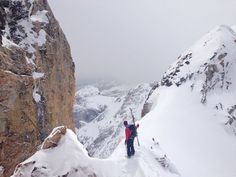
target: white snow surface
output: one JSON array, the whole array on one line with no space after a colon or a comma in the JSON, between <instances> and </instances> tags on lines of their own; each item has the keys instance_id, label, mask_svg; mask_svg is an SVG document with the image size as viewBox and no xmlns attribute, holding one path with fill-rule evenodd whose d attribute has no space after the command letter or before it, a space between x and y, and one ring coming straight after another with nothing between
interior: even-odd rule
<instances>
[{"instance_id":1,"label":"white snow surface","mask_svg":"<svg viewBox=\"0 0 236 177\"><path fill-rule=\"evenodd\" d=\"M187 84L178 89L174 86L169 88L162 88L158 89L159 95L156 106L140 123L141 126L139 132L140 137L144 139L154 137L158 140L160 144L167 154L168 157L176 167L181 175L187 177L234 177L236 173L235 163L236 165L236 137L227 133L224 128L224 124L219 120L222 120L222 115L214 114L214 110L210 107L199 104L199 94L190 91L189 86L191 86ZM142 144L143 140L141 140L141 146L146 145L147 144ZM234 91L234 98L236 95Z\"/></svg>"},{"instance_id":2,"label":"white snow surface","mask_svg":"<svg viewBox=\"0 0 236 177\"><path fill-rule=\"evenodd\" d=\"M98 177L160 177L177 177L177 174L172 173L163 169L157 162L154 157L154 153L144 147L140 147L137 151L137 155L130 159L127 160L125 147L123 143L121 143L115 153L109 159L103 160L98 159L89 157L87 153L82 144L78 141L76 136L71 130L67 129L66 135L62 137L57 147L51 149L43 150L42 149L37 152L31 157L22 163L23 165L29 163L24 167L16 170L12 177L19 177L21 176L28 177L36 175L37 176L51 177L62 176L67 174L68 177L76 177L80 176L83 177L88 176L94 174ZM29 162L36 162L32 164Z\"/></svg>"},{"instance_id":3,"label":"white snow surface","mask_svg":"<svg viewBox=\"0 0 236 177\"><path fill-rule=\"evenodd\" d=\"M236 33L236 25L235 25L231 27Z\"/></svg>"},{"instance_id":4,"label":"white snow surface","mask_svg":"<svg viewBox=\"0 0 236 177\"><path fill-rule=\"evenodd\" d=\"M34 61L26 56L25 58L27 62L27 64L31 64L35 66L35 65Z\"/></svg>"},{"instance_id":5,"label":"white snow surface","mask_svg":"<svg viewBox=\"0 0 236 177\"><path fill-rule=\"evenodd\" d=\"M80 89L80 91L76 92L76 97L88 97L96 95L100 94L99 93L99 89L96 87L88 85L89 86L86 86Z\"/></svg>"},{"instance_id":6,"label":"white snow surface","mask_svg":"<svg viewBox=\"0 0 236 177\"><path fill-rule=\"evenodd\" d=\"M43 46L46 42L46 35L47 35L45 31L46 30L41 29L39 32L37 39L37 42L39 46Z\"/></svg>"},{"instance_id":7,"label":"white snow surface","mask_svg":"<svg viewBox=\"0 0 236 177\"><path fill-rule=\"evenodd\" d=\"M0 176L3 175L4 169L4 167L0 165Z\"/></svg>"},{"instance_id":8,"label":"white snow surface","mask_svg":"<svg viewBox=\"0 0 236 177\"><path fill-rule=\"evenodd\" d=\"M48 19L46 15L48 11L44 10L42 11L37 11L36 14L32 15L31 15L30 19L34 22L38 22L36 21L43 23L49 23Z\"/></svg>"},{"instance_id":9,"label":"white snow surface","mask_svg":"<svg viewBox=\"0 0 236 177\"><path fill-rule=\"evenodd\" d=\"M8 48L8 49L12 47L19 47L19 46L6 38L7 37L2 36L2 46Z\"/></svg>"},{"instance_id":10,"label":"white snow surface","mask_svg":"<svg viewBox=\"0 0 236 177\"><path fill-rule=\"evenodd\" d=\"M44 77L44 73L37 72L33 72L32 75L34 79L38 79Z\"/></svg>"},{"instance_id":11,"label":"white snow surface","mask_svg":"<svg viewBox=\"0 0 236 177\"><path fill-rule=\"evenodd\" d=\"M38 88L35 87L33 91L33 98L36 103L39 103L41 100L41 95L37 92L39 91Z\"/></svg>"}]
</instances>

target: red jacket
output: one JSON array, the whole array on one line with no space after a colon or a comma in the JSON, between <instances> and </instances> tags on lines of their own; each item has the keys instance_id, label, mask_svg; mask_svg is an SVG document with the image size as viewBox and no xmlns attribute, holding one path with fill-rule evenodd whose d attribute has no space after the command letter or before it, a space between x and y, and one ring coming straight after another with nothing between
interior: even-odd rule
<instances>
[{"instance_id":1,"label":"red jacket","mask_svg":"<svg viewBox=\"0 0 236 177\"><path fill-rule=\"evenodd\" d=\"M129 128L127 126L125 129L125 137L126 139L125 140L127 141L131 135L131 132ZM136 127L137 129L139 126L139 124L137 124Z\"/></svg>"}]
</instances>

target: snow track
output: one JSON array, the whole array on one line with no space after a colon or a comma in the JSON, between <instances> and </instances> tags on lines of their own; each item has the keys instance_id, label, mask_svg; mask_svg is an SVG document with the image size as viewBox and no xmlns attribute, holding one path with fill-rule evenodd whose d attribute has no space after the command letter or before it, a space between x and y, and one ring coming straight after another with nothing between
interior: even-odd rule
<instances>
[{"instance_id":1,"label":"snow track","mask_svg":"<svg viewBox=\"0 0 236 177\"><path fill-rule=\"evenodd\" d=\"M175 171L170 169L169 167L173 167L171 163L168 167L163 167L157 159L165 156L164 152L161 149L159 145L155 144L154 143L150 137L150 141L148 143L143 139L141 139L143 144L144 145L138 146L137 145L136 141L135 144L135 149L136 151L135 155L130 158L127 158L126 151L126 147L124 143L120 143L120 144L116 150L109 159L113 161L118 163L122 172L120 177L160 177L177 177L178 175ZM166 163L169 163L167 160Z\"/></svg>"}]
</instances>

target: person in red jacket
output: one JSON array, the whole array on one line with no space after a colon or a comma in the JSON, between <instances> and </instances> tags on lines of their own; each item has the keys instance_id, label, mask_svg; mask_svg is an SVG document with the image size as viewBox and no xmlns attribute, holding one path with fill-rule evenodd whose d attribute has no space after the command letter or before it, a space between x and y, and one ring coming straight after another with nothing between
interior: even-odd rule
<instances>
[{"instance_id":1,"label":"person in red jacket","mask_svg":"<svg viewBox=\"0 0 236 177\"><path fill-rule=\"evenodd\" d=\"M131 128L130 129L131 125L129 125L127 121L124 121L124 126L126 127L125 130L125 143L127 147L127 156L130 157L135 154L134 143L134 139L136 135L132 135ZM139 126L139 124L136 125L138 126L134 126L135 130L136 132L136 130Z\"/></svg>"}]
</instances>

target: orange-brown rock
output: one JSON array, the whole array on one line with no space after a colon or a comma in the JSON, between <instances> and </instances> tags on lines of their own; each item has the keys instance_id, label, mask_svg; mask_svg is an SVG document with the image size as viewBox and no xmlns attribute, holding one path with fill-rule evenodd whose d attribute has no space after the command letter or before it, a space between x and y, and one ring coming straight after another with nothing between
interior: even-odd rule
<instances>
[{"instance_id":1,"label":"orange-brown rock","mask_svg":"<svg viewBox=\"0 0 236 177\"><path fill-rule=\"evenodd\" d=\"M57 146L59 141L60 141L61 137L66 134L66 132L67 128L64 126L60 127L59 127L53 132L52 132L51 136L47 137L44 142L42 146L42 149L47 149L52 148Z\"/></svg>"},{"instance_id":2,"label":"orange-brown rock","mask_svg":"<svg viewBox=\"0 0 236 177\"><path fill-rule=\"evenodd\" d=\"M64 125L74 130L74 123L72 113L74 98L75 85L74 70L74 64L72 59L69 45L58 23L55 19L46 0L34 0L31 8L27 3L25 9L32 10L31 14L36 14L36 12L45 10L48 23L44 24L40 22L33 22L32 32L38 34L41 28L46 32L46 41L44 45L32 44L35 50L34 54L35 56L34 63L30 63L26 60L33 55L20 45L25 41L14 35L14 31L9 36L17 46L7 48L0 45L0 166L4 166L4 172L3 176L7 177L11 175L16 165L23 161L35 152L44 139L51 131L56 126ZM33 72L43 73L43 77L37 78L33 78ZM6 19L6 24L10 23L15 14L14 13ZM33 96L36 93L40 97L40 101L37 102ZM24 29L17 25L16 29L20 30ZM23 15L23 19L31 18ZM21 0L29 3L31 1L25 0ZM25 47L30 46L26 42ZM21 13L25 13L24 8ZM21 12L20 10L17 14L18 16ZM17 19L22 18L17 16ZM13 25L12 30L15 30Z\"/></svg>"}]
</instances>

